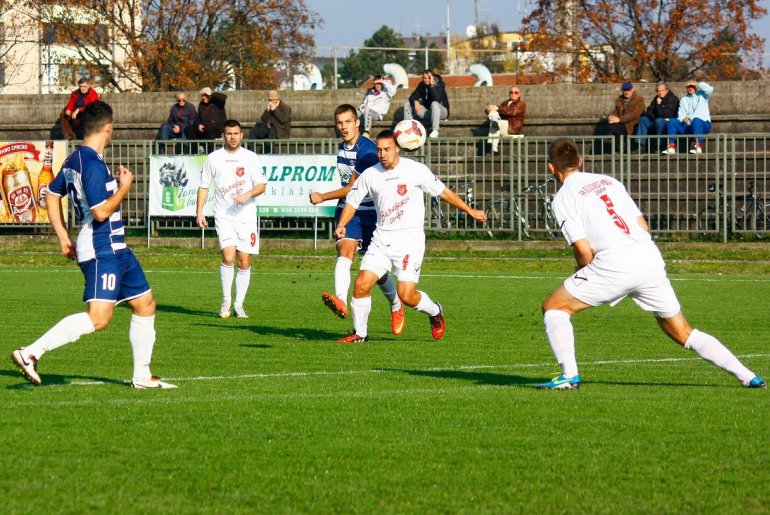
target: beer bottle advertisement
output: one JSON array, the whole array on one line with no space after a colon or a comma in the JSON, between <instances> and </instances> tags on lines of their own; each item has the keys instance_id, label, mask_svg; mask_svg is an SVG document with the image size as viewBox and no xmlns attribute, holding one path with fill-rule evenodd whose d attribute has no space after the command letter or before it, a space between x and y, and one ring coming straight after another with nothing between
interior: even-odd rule
<instances>
[{"instance_id":1,"label":"beer bottle advertisement","mask_svg":"<svg viewBox=\"0 0 770 515\"><path fill-rule=\"evenodd\" d=\"M58 173L66 156L67 147L65 141L37 141L33 142L0 142L0 224L22 224L45 223L49 221L45 198L49 185ZM67 213L66 198L64 196L62 204L66 221Z\"/></svg>"}]
</instances>

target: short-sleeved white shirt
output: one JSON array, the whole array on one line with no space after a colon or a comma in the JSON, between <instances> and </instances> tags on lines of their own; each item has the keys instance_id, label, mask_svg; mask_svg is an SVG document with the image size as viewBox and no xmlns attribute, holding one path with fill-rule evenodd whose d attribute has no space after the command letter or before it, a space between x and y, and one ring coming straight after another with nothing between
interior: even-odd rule
<instances>
[{"instance_id":1,"label":"short-sleeved white shirt","mask_svg":"<svg viewBox=\"0 0 770 515\"><path fill-rule=\"evenodd\" d=\"M258 184L267 184L267 179L261 162L257 154L240 146L235 152L228 152L225 148L221 148L208 155L201 173L200 187L208 189L213 181L216 187L214 194L214 210L215 218L219 220L229 220L241 222L251 222L257 220L256 205L256 198L252 198L244 204L240 205L234 204L234 199L237 195L251 190Z\"/></svg>"},{"instance_id":2,"label":"short-sleeved white shirt","mask_svg":"<svg viewBox=\"0 0 770 515\"><path fill-rule=\"evenodd\" d=\"M359 177L347 195L346 202L357 209L366 194L371 196L377 211L377 231L424 231L425 207L423 192L437 197L445 190L445 186L424 164L400 156L397 166L388 171L379 163L365 170Z\"/></svg>"},{"instance_id":3,"label":"short-sleeved white shirt","mask_svg":"<svg viewBox=\"0 0 770 515\"><path fill-rule=\"evenodd\" d=\"M583 172L579 172L568 176L554 198L552 207L555 218L569 244L587 237L595 254L618 249L633 245L651 242L650 234L640 226L637 221L641 212L620 182L609 176Z\"/></svg>"}]
</instances>

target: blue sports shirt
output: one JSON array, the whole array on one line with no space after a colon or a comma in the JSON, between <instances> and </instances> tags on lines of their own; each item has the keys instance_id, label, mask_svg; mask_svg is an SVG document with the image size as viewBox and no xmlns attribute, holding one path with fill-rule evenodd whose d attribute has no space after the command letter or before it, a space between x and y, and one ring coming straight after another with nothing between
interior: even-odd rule
<instances>
[{"instance_id":1,"label":"blue sports shirt","mask_svg":"<svg viewBox=\"0 0 770 515\"><path fill-rule=\"evenodd\" d=\"M348 146L344 141L339 144L337 158L337 169L340 175L342 187L345 187L350 181L353 174L360 175L367 169L379 163L376 146L373 141L361 135L360 134L356 141L352 146ZM366 196L361 203L357 210L374 210L375 206L370 196ZM345 198L341 198L338 203L338 207L343 207L345 203Z\"/></svg>"},{"instance_id":2,"label":"blue sports shirt","mask_svg":"<svg viewBox=\"0 0 770 515\"><path fill-rule=\"evenodd\" d=\"M49 186L49 192L60 197L68 194L77 214L81 227L76 243L77 261L82 262L113 255L118 251L126 248L125 237L120 208L116 209L106 221L99 222L94 219L91 210L103 203L118 190L117 182L101 156L93 148L82 146L72 153L64 162L60 172Z\"/></svg>"}]
</instances>

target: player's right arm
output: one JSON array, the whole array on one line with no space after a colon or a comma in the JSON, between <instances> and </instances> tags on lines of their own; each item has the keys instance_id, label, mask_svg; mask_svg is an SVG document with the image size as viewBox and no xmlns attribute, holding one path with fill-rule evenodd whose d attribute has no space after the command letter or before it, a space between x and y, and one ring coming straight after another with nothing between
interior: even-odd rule
<instances>
[{"instance_id":1,"label":"player's right arm","mask_svg":"<svg viewBox=\"0 0 770 515\"><path fill-rule=\"evenodd\" d=\"M50 222L54 230L59 241L62 254L69 259L74 260L76 257L76 248L70 237L69 232L64 223L64 218L61 199L59 195L53 194L49 192L46 196L46 202Z\"/></svg>"},{"instance_id":2,"label":"player's right arm","mask_svg":"<svg viewBox=\"0 0 770 515\"><path fill-rule=\"evenodd\" d=\"M324 193L318 192L312 192L309 197L311 204L316 205L325 201L345 198L355 182L356 178L356 174L353 174L350 179L347 185L341 188Z\"/></svg>"},{"instance_id":3,"label":"player's right arm","mask_svg":"<svg viewBox=\"0 0 770 515\"><path fill-rule=\"evenodd\" d=\"M339 239L344 238L346 234L346 226L354 216L357 210L353 205L346 203L341 214L336 228L334 232L335 236Z\"/></svg>"},{"instance_id":4,"label":"player's right arm","mask_svg":"<svg viewBox=\"0 0 770 515\"><path fill-rule=\"evenodd\" d=\"M573 254L577 264L577 268L581 268L591 263L593 259L594 255L590 242L587 238L583 238L576 241L572 244Z\"/></svg>"}]
</instances>

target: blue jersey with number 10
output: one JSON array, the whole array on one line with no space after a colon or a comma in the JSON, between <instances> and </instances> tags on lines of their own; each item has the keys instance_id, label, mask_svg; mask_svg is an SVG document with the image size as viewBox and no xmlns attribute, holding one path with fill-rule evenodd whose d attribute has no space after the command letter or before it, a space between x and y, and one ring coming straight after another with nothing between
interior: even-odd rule
<instances>
[{"instance_id":1,"label":"blue jersey with number 10","mask_svg":"<svg viewBox=\"0 0 770 515\"><path fill-rule=\"evenodd\" d=\"M92 148L83 145L70 155L65 161L59 173L49 187L50 193L61 197L68 195L75 209L81 228L76 245L78 262L84 262L89 260L113 255L118 251L126 248L124 229L119 206L106 220L101 222L94 220L91 210L107 201L118 190L117 182L101 156Z\"/></svg>"}]
</instances>

